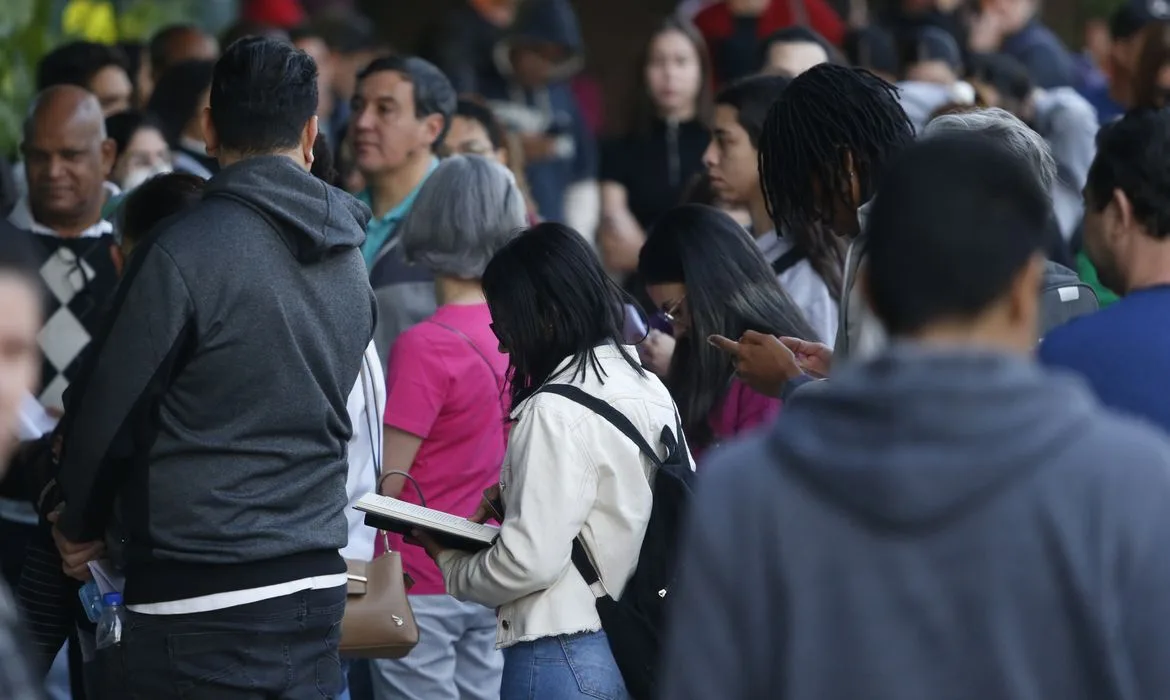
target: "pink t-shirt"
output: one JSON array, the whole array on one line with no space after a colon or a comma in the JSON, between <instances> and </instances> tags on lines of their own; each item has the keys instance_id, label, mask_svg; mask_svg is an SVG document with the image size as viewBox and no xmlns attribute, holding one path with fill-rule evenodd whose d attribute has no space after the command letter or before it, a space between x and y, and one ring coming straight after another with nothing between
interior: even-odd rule
<instances>
[{"instance_id":1,"label":"pink t-shirt","mask_svg":"<svg viewBox=\"0 0 1170 700\"><path fill-rule=\"evenodd\" d=\"M498 342L489 327L491 319L487 304L466 306L444 305L430 318L404 332L393 345L388 362L385 425L424 438L409 473L419 482L428 507L463 516L471 516L482 500L483 490L498 482L505 451L507 408L510 402L506 390L502 392L508 359L498 351ZM391 547L401 553L404 569L416 580L410 594L442 594L446 591L440 571L419 546L404 545L401 536L389 535ZM413 503L419 503L413 484L406 482L399 497Z\"/></svg>"},{"instance_id":2,"label":"pink t-shirt","mask_svg":"<svg viewBox=\"0 0 1170 700\"><path fill-rule=\"evenodd\" d=\"M714 437L712 445L696 451L700 454L715 445L773 420L780 411L781 401L756 392L737 378L733 378L727 393L711 412L709 421Z\"/></svg>"}]
</instances>

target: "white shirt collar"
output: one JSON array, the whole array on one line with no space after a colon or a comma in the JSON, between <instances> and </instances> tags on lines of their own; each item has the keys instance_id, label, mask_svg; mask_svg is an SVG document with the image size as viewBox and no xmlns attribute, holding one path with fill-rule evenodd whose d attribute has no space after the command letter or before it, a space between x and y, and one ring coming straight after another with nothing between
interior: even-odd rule
<instances>
[{"instance_id":1,"label":"white shirt collar","mask_svg":"<svg viewBox=\"0 0 1170 700\"><path fill-rule=\"evenodd\" d=\"M9 216L10 223L20 228L42 235L60 237L55 230L36 221L33 216L28 193L20 197ZM82 231L78 238L95 238L112 233L114 225L103 219ZM114 184L105 180L103 187L108 199L119 195L122 191Z\"/></svg>"},{"instance_id":2,"label":"white shirt collar","mask_svg":"<svg viewBox=\"0 0 1170 700\"><path fill-rule=\"evenodd\" d=\"M778 235L774 229L754 239L757 246L765 258L770 264L774 262L791 249L792 245L789 240Z\"/></svg>"}]
</instances>

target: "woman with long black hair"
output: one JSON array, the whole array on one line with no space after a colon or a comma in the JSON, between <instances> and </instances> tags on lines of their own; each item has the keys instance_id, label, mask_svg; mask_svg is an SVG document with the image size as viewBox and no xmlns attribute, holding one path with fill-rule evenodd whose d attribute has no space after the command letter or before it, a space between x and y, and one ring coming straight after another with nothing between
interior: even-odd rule
<instances>
[{"instance_id":1,"label":"woman with long black hair","mask_svg":"<svg viewBox=\"0 0 1170 700\"><path fill-rule=\"evenodd\" d=\"M443 573L449 595L498 609L497 642L505 651L501 700L629 697L596 611L595 595L570 560L573 540L579 536L609 595L619 598L635 567L653 503L649 480L654 466L633 441L600 416L569 398L540 389L567 384L605 402L625 416L650 446L662 446L664 428L677 432L676 407L661 380L641 368L634 349L623 344L624 297L580 234L560 224L546 223L529 229L495 255L483 274L482 283L501 351L508 353L512 425L497 492L504 512L499 535L490 548L473 554L439 549L434 542L420 537ZM485 507L472 520L486 519Z\"/></svg>"},{"instance_id":2,"label":"woman with long black hair","mask_svg":"<svg viewBox=\"0 0 1170 700\"><path fill-rule=\"evenodd\" d=\"M659 318L668 322L676 343L665 381L680 408L684 429L692 450L697 452L770 420L779 411L780 401L754 392L735 377L731 358L707 342L712 334L738 339L748 330L815 341L816 334L778 282L770 266L744 230L724 212L702 205L683 205L668 212L656 223L640 254L638 271L647 284L647 292L659 309Z\"/></svg>"}]
</instances>

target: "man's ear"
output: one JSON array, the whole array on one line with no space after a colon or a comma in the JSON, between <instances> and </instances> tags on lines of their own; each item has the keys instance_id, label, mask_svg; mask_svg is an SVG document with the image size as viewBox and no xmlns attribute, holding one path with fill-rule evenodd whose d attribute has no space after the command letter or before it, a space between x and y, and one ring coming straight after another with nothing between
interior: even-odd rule
<instances>
[{"instance_id":1,"label":"man's ear","mask_svg":"<svg viewBox=\"0 0 1170 700\"><path fill-rule=\"evenodd\" d=\"M1136 224L1135 216L1132 202L1123 190L1119 188L1115 188L1112 193L1108 207L1113 209L1120 225L1119 230L1128 230Z\"/></svg>"},{"instance_id":2,"label":"man's ear","mask_svg":"<svg viewBox=\"0 0 1170 700\"><path fill-rule=\"evenodd\" d=\"M427 142L430 144L430 149L432 152L436 150L438 141L441 134L443 134L446 123L446 118L440 114L431 114L424 118L423 123Z\"/></svg>"},{"instance_id":3,"label":"man's ear","mask_svg":"<svg viewBox=\"0 0 1170 700\"><path fill-rule=\"evenodd\" d=\"M302 154L308 169L311 169L314 159L314 154L313 150L319 134L319 125L318 116L314 115L307 121L302 133L302 138L301 142Z\"/></svg>"},{"instance_id":4,"label":"man's ear","mask_svg":"<svg viewBox=\"0 0 1170 700\"><path fill-rule=\"evenodd\" d=\"M218 151L220 147L220 143L218 135L211 118L211 107L205 107L201 116L201 122L207 154L212 157L218 157Z\"/></svg>"},{"instance_id":5,"label":"man's ear","mask_svg":"<svg viewBox=\"0 0 1170 700\"><path fill-rule=\"evenodd\" d=\"M108 179L115 165L117 156L117 147L114 139L106 138L102 143L100 147L101 153L101 162L103 178Z\"/></svg>"},{"instance_id":6,"label":"man's ear","mask_svg":"<svg viewBox=\"0 0 1170 700\"><path fill-rule=\"evenodd\" d=\"M125 259L120 247L116 243L110 246L110 256L117 275L119 278L123 275L125 267Z\"/></svg>"}]
</instances>

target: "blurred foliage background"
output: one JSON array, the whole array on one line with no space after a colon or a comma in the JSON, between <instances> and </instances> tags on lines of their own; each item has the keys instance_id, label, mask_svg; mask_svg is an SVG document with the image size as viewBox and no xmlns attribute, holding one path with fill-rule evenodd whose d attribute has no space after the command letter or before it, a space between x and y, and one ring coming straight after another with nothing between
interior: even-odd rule
<instances>
[{"instance_id":1,"label":"blurred foliage background","mask_svg":"<svg viewBox=\"0 0 1170 700\"><path fill-rule=\"evenodd\" d=\"M21 122L35 91L35 68L41 57L62 41L81 39L111 44L120 41L145 41L156 30L171 23L199 21L202 15L198 0L0 0L0 101L0 153L12 156L19 145Z\"/></svg>"}]
</instances>

